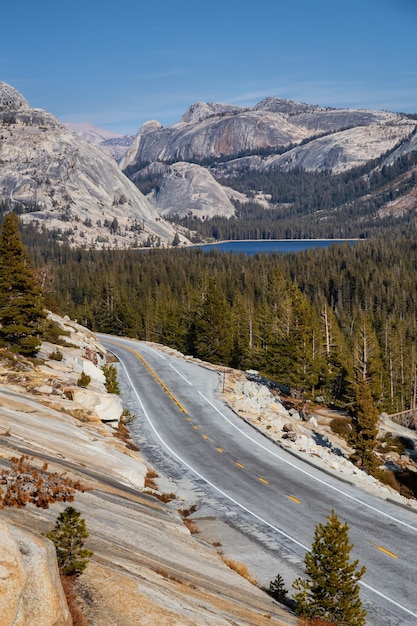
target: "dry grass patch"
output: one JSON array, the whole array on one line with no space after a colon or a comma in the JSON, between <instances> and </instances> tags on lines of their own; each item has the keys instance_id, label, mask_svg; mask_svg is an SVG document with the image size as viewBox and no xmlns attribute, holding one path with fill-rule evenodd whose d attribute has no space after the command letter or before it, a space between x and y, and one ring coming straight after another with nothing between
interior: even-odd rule
<instances>
[{"instance_id":1,"label":"dry grass patch","mask_svg":"<svg viewBox=\"0 0 417 626\"><path fill-rule=\"evenodd\" d=\"M177 498L176 494L172 493L163 493L161 494L155 491L149 489L145 489L141 492L143 493L154 497L157 499L162 502L167 503Z\"/></svg>"},{"instance_id":2,"label":"dry grass patch","mask_svg":"<svg viewBox=\"0 0 417 626\"><path fill-rule=\"evenodd\" d=\"M191 534L198 534L200 531L196 525L193 521L186 518L185 517L183 521L185 526L187 527Z\"/></svg>"},{"instance_id":3,"label":"dry grass patch","mask_svg":"<svg viewBox=\"0 0 417 626\"><path fill-rule=\"evenodd\" d=\"M176 582L180 584L184 584L183 581L170 574L165 570L163 570L159 568L158 568L154 570L157 574L168 580L170 580Z\"/></svg>"},{"instance_id":4,"label":"dry grass patch","mask_svg":"<svg viewBox=\"0 0 417 626\"><path fill-rule=\"evenodd\" d=\"M246 564L238 562L228 558L221 554L221 557L225 564L231 569L247 580L253 585L258 586L258 581L250 575Z\"/></svg>"},{"instance_id":5,"label":"dry grass patch","mask_svg":"<svg viewBox=\"0 0 417 626\"><path fill-rule=\"evenodd\" d=\"M118 424L117 430L113 434L113 436L124 442L127 448L133 451L140 451L140 449L133 441L130 431L126 425L125 425L121 419Z\"/></svg>"},{"instance_id":6,"label":"dry grass patch","mask_svg":"<svg viewBox=\"0 0 417 626\"><path fill-rule=\"evenodd\" d=\"M152 469L148 469L144 481L144 486L149 489L157 490L158 488L156 482L153 480L158 477L158 475L156 471Z\"/></svg>"},{"instance_id":7,"label":"dry grass patch","mask_svg":"<svg viewBox=\"0 0 417 626\"><path fill-rule=\"evenodd\" d=\"M67 602L68 606L72 619L73 626L89 626L90 622L84 614L79 605L77 601L77 596L74 587L76 576L65 576L61 574L61 581L63 589Z\"/></svg>"}]
</instances>

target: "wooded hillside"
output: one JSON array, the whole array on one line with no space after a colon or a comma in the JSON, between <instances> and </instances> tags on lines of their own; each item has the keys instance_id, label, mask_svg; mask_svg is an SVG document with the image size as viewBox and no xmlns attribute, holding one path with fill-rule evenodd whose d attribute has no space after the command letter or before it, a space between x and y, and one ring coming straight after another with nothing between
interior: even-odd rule
<instances>
[{"instance_id":1,"label":"wooded hillside","mask_svg":"<svg viewBox=\"0 0 417 626\"><path fill-rule=\"evenodd\" d=\"M395 412L414 406L416 397L417 230L414 222L407 230L352 245L344 244L293 255L258 255L253 257L195 250L102 251L74 250L45 241L41 235L26 230L25 237L37 268L43 267L44 278L51 274L52 296L61 310L92 329L162 343L209 361L245 369L256 369L281 382L303 390L307 397L323 396L327 401L342 404L351 402L354 381L367 379L379 409Z\"/></svg>"}]
</instances>

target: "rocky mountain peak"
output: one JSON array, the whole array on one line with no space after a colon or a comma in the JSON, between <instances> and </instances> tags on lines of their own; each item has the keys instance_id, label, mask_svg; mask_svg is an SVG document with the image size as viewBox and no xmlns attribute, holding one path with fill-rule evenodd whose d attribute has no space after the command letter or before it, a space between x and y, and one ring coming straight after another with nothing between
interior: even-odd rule
<instances>
[{"instance_id":1,"label":"rocky mountain peak","mask_svg":"<svg viewBox=\"0 0 417 626\"><path fill-rule=\"evenodd\" d=\"M190 123L197 123L212 116L237 113L245 110L245 107L224 103L208 103L200 101L192 104L187 110L181 118L181 122Z\"/></svg>"},{"instance_id":2,"label":"rocky mountain peak","mask_svg":"<svg viewBox=\"0 0 417 626\"><path fill-rule=\"evenodd\" d=\"M0 112L5 111L16 111L22 109L26 109L30 108L30 106L26 99L14 88L6 83L0 81Z\"/></svg>"},{"instance_id":3,"label":"rocky mountain peak","mask_svg":"<svg viewBox=\"0 0 417 626\"><path fill-rule=\"evenodd\" d=\"M13 209L19 211L24 222L33 222L40 228L44 227L55 232L58 238L76 245L117 248L136 247L147 245L165 245L171 243L175 234L174 228L163 220L135 186L119 169L115 161L105 154L102 148L87 142L83 138L73 134L51 114L41 109L33 109L17 90L4 83L0 83L0 160L2 164L0 171L0 199Z\"/></svg>"},{"instance_id":4,"label":"rocky mountain peak","mask_svg":"<svg viewBox=\"0 0 417 626\"><path fill-rule=\"evenodd\" d=\"M163 127L161 123L157 120L153 119L155 120L150 120L144 123L141 127L139 131L139 133L144 134L162 129Z\"/></svg>"},{"instance_id":5,"label":"rocky mountain peak","mask_svg":"<svg viewBox=\"0 0 417 626\"><path fill-rule=\"evenodd\" d=\"M313 111L321 110L321 107L293 101L276 97L267 97L254 106L252 110L261 111L267 111L275 113L290 114L288 115Z\"/></svg>"}]
</instances>

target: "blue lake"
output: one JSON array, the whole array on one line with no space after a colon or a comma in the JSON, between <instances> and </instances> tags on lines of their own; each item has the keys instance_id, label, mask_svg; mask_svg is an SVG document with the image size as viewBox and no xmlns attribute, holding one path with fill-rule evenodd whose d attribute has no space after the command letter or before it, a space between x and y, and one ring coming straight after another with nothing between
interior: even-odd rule
<instances>
[{"instance_id":1,"label":"blue lake","mask_svg":"<svg viewBox=\"0 0 417 626\"><path fill-rule=\"evenodd\" d=\"M260 253L293 253L308 250L314 248L326 248L334 244L349 243L351 244L361 240L355 239L301 239L297 240L246 240L226 241L210 244L206 244L199 246L203 251L208 252L212 250L217 250L223 252L243 253L248 255L252 255Z\"/></svg>"}]
</instances>

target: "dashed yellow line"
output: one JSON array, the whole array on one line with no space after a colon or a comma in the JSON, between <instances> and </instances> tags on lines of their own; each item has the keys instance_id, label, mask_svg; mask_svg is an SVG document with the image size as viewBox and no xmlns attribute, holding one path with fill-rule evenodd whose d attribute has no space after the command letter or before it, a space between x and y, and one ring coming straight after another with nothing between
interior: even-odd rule
<instances>
[{"instance_id":1,"label":"dashed yellow line","mask_svg":"<svg viewBox=\"0 0 417 626\"><path fill-rule=\"evenodd\" d=\"M224 452L222 448L218 447L216 447L216 449L219 453L223 453Z\"/></svg>"},{"instance_id":2,"label":"dashed yellow line","mask_svg":"<svg viewBox=\"0 0 417 626\"><path fill-rule=\"evenodd\" d=\"M193 425L193 428L196 430L198 430L199 427L197 425Z\"/></svg>"},{"instance_id":3,"label":"dashed yellow line","mask_svg":"<svg viewBox=\"0 0 417 626\"><path fill-rule=\"evenodd\" d=\"M208 441L210 441L209 437L206 435L202 435L202 438Z\"/></svg>"},{"instance_id":4,"label":"dashed yellow line","mask_svg":"<svg viewBox=\"0 0 417 626\"><path fill-rule=\"evenodd\" d=\"M377 549L391 557L396 559L399 558L398 556L382 547L376 544L374 544Z\"/></svg>"},{"instance_id":5,"label":"dashed yellow line","mask_svg":"<svg viewBox=\"0 0 417 626\"><path fill-rule=\"evenodd\" d=\"M236 464L239 468L244 469L244 465L238 462L236 462Z\"/></svg>"},{"instance_id":6,"label":"dashed yellow line","mask_svg":"<svg viewBox=\"0 0 417 626\"><path fill-rule=\"evenodd\" d=\"M295 496L288 495L288 498L292 501L298 504L301 504L301 501L294 497Z\"/></svg>"},{"instance_id":7,"label":"dashed yellow line","mask_svg":"<svg viewBox=\"0 0 417 626\"><path fill-rule=\"evenodd\" d=\"M187 414L187 411L163 382L157 375L155 371L151 367L142 356L142 355L132 348L124 345L122 346L134 354L143 364L148 370L155 379L162 387L169 396L178 407L184 414ZM122 345L116 342L111 341L109 342L120 346Z\"/></svg>"},{"instance_id":8,"label":"dashed yellow line","mask_svg":"<svg viewBox=\"0 0 417 626\"><path fill-rule=\"evenodd\" d=\"M265 479L263 478L258 476L258 480L264 484L268 485L270 483Z\"/></svg>"}]
</instances>

